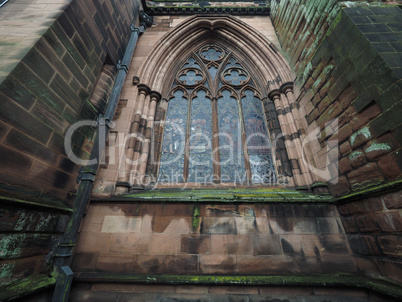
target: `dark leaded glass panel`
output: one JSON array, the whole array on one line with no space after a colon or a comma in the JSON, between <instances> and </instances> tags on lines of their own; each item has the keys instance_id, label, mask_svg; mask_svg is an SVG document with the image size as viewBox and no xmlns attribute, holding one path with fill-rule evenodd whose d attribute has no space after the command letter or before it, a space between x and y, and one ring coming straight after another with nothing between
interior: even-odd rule
<instances>
[{"instance_id":1,"label":"dark leaded glass panel","mask_svg":"<svg viewBox=\"0 0 402 302\"><path fill-rule=\"evenodd\" d=\"M271 150L271 144L264 121L262 104L259 98L255 97L253 90L246 90L245 93L246 96L242 98L242 105L247 141L248 152L250 161L252 180L253 183L276 183L276 175Z\"/></svg>"},{"instance_id":2,"label":"dark leaded glass panel","mask_svg":"<svg viewBox=\"0 0 402 302\"><path fill-rule=\"evenodd\" d=\"M187 63L182 67L185 68L190 67L194 67L200 69L201 69L201 68L194 58L190 58Z\"/></svg>"},{"instance_id":3,"label":"dark leaded glass panel","mask_svg":"<svg viewBox=\"0 0 402 302\"><path fill-rule=\"evenodd\" d=\"M186 124L187 108L188 101L183 96L183 91L179 90L174 93L175 97L169 101L167 114L165 124L164 137L162 147L161 161L159 173L159 182L164 183L170 183L183 182L184 157L185 151Z\"/></svg>"},{"instance_id":4,"label":"dark leaded glass panel","mask_svg":"<svg viewBox=\"0 0 402 302\"><path fill-rule=\"evenodd\" d=\"M237 63L237 62L233 57L231 58L230 58L226 66L226 68L231 67L241 67L241 65Z\"/></svg>"},{"instance_id":5,"label":"dark leaded glass panel","mask_svg":"<svg viewBox=\"0 0 402 302\"><path fill-rule=\"evenodd\" d=\"M225 89L222 93L222 97L218 99L219 146L220 159L221 165L221 182L245 182L246 178L244 159L244 155L242 150L241 137L241 131L239 119L238 103L236 99L231 96L231 92Z\"/></svg>"},{"instance_id":6,"label":"dark leaded glass panel","mask_svg":"<svg viewBox=\"0 0 402 302\"><path fill-rule=\"evenodd\" d=\"M212 66L208 69L212 79L214 80L216 77L218 69L214 66Z\"/></svg>"},{"instance_id":7,"label":"dark leaded glass panel","mask_svg":"<svg viewBox=\"0 0 402 302\"><path fill-rule=\"evenodd\" d=\"M222 55L222 53L221 51L211 47L201 52L201 56L206 60L211 61L216 61L220 59Z\"/></svg>"},{"instance_id":8,"label":"dark leaded glass panel","mask_svg":"<svg viewBox=\"0 0 402 302\"><path fill-rule=\"evenodd\" d=\"M189 169L189 182L204 183L211 182L213 174L212 153L212 113L211 100L206 97L206 91L200 90L192 100L191 117L190 146Z\"/></svg>"}]
</instances>

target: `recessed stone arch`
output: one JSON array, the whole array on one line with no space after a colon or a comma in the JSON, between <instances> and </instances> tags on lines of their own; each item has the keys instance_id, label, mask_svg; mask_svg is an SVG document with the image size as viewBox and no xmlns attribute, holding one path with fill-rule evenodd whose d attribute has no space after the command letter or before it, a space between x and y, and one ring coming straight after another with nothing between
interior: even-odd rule
<instances>
[{"instance_id":1,"label":"recessed stone arch","mask_svg":"<svg viewBox=\"0 0 402 302\"><path fill-rule=\"evenodd\" d=\"M279 89L281 84L293 81L294 76L289 66L284 58L271 42L265 37L249 25L232 16L213 17L193 16L184 21L171 31L166 34L157 44L139 69L137 75L140 79L142 83L147 85L154 90L163 92L166 76L170 74L177 65L176 61L190 53L193 49L201 44L206 40L213 40L230 47L243 57L248 58L248 61L252 62L254 66L248 66L253 72L257 73L256 78L261 79L262 88L266 89L267 83L278 78L280 79L269 86L269 90ZM266 96L270 91L264 91Z\"/></svg>"},{"instance_id":2,"label":"recessed stone arch","mask_svg":"<svg viewBox=\"0 0 402 302\"><path fill-rule=\"evenodd\" d=\"M247 24L232 16L194 16L185 20L162 37L157 43L138 69L135 77L139 79L139 83L160 94L158 98L139 93L137 99L140 108L133 119L142 129L138 138L131 157L138 164L125 168L124 177L119 179L119 183L126 183L134 186L145 183L149 184L148 179L157 179L160 147L163 134L163 124L154 122L163 122L166 116L168 96L172 84L168 79L175 75L181 66L183 59L189 57L198 50L209 44L219 45L233 54L245 68L251 72L264 104L265 116L276 119L281 128L274 130L269 127L271 138L278 139L280 147L275 148L276 167L282 183L298 186L305 186L311 184L312 180L309 172L303 165L300 137L297 136L299 130L294 127L289 127L289 123L295 123L298 112L293 112L285 118L278 116L279 112L287 112L289 104L295 100L288 100L286 94L281 92L281 87L287 83L293 83L294 74L283 56L267 38ZM151 132L155 133L153 137L142 135ZM274 92L280 91L279 98ZM155 144L155 148L150 148L150 144ZM153 150L154 154L150 154L149 149Z\"/></svg>"}]
</instances>

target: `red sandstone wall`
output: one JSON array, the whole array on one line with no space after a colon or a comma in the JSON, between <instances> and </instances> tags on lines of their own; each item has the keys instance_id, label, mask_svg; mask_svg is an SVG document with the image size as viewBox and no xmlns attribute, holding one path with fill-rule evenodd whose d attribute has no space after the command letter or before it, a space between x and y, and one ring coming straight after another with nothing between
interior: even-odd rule
<instances>
[{"instance_id":1,"label":"red sandstone wall","mask_svg":"<svg viewBox=\"0 0 402 302\"><path fill-rule=\"evenodd\" d=\"M363 200L347 203L339 206L339 210L345 230L348 235L350 246L356 258L358 269L363 273L372 276L380 276L394 280L400 284L402 281L402 240L401 236L402 228L402 195L401 191L397 191L365 198Z\"/></svg>"},{"instance_id":2,"label":"red sandstone wall","mask_svg":"<svg viewBox=\"0 0 402 302\"><path fill-rule=\"evenodd\" d=\"M251 274L278 275L320 273L357 272L356 264L351 252L335 205L314 204L310 205L293 204L256 204L218 205L172 204L104 203L92 202L83 224L75 252L73 269L76 273L82 271L145 274Z\"/></svg>"}]
</instances>

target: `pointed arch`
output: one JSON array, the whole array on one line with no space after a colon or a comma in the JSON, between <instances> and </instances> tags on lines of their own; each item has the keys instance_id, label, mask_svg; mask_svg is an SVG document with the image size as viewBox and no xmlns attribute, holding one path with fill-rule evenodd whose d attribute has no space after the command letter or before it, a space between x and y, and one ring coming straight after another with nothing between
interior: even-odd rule
<instances>
[{"instance_id":1,"label":"pointed arch","mask_svg":"<svg viewBox=\"0 0 402 302\"><path fill-rule=\"evenodd\" d=\"M293 75L288 65L283 56L279 53L268 39L250 26L236 18L232 16L214 17L193 16L184 21L171 31L166 34L157 44L139 69L138 76L142 83L163 94L163 93L171 87L166 87L165 79L167 75L172 74L174 68L177 68L177 61L181 58L188 56L195 47L205 43L206 40L212 40L216 41L220 44L226 44L243 57L248 58L253 62L253 66L247 66L252 72L256 74L256 78L261 79L261 88L267 89L267 82L280 77L279 83L275 83L270 86L270 90L277 89L284 83L293 81ZM269 91L263 91L265 97Z\"/></svg>"}]
</instances>

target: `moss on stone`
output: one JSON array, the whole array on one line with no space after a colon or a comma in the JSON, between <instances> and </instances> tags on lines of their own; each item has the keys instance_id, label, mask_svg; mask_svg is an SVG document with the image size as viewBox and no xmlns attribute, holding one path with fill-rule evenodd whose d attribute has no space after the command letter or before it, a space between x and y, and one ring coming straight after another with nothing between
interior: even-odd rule
<instances>
[{"instance_id":1,"label":"moss on stone","mask_svg":"<svg viewBox=\"0 0 402 302\"><path fill-rule=\"evenodd\" d=\"M42 289L52 286L56 283L56 279L45 275L35 275L24 279L20 282L0 287L0 301L7 301L10 299L17 299L21 297Z\"/></svg>"},{"instance_id":2,"label":"moss on stone","mask_svg":"<svg viewBox=\"0 0 402 302\"><path fill-rule=\"evenodd\" d=\"M322 274L302 275L273 275L269 276L253 275L244 276L228 275L145 275L123 274L97 273L78 273L76 278L80 281L136 283L180 285L234 285L263 286L320 286L324 287L343 286L358 288L367 288L387 294L398 298L402 298L402 289L397 285L388 281L367 278L350 274L340 274L326 275Z\"/></svg>"},{"instance_id":3,"label":"moss on stone","mask_svg":"<svg viewBox=\"0 0 402 302\"><path fill-rule=\"evenodd\" d=\"M402 179L380 185L368 187L344 196L340 197L339 197L335 200L338 202L347 201L347 200L360 198L361 196L370 195L387 191L388 192L394 188L400 188L402 185Z\"/></svg>"},{"instance_id":4,"label":"moss on stone","mask_svg":"<svg viewBox=\"0 0 402 302\"><path fill-rule=\"evenodd\" d=\"M334 200L328 196L319 196L311 193L279 188L271 189L264 188L262 189L252 189L248 188L246 189L188 189L184 190L178 189L174 190L165 189L148 191L132 194L122 195L123 200L148 201L175 202L259 202L330 202Z\"/></svg>"}]
</instances>

